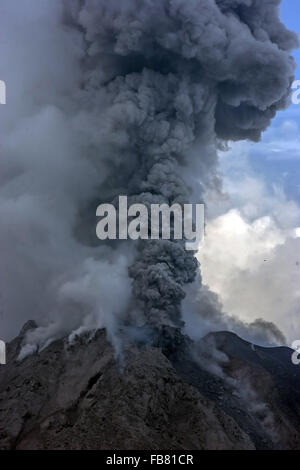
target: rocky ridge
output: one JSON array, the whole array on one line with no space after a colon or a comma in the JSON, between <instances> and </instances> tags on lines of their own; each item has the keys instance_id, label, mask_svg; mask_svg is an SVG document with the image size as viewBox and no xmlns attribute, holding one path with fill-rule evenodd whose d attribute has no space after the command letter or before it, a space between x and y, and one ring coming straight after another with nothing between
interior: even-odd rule
<instances>
[{"instance_id":1,"label":"rocky ridge","mask_svg":"<svg viewBox=\"0 0 300 470\"><path fill-rule=\"evenodd\" d=\"M103 329L91 336L83 335L70 344L65 338L55 341L46 348L19 361L18 357L27 331L37 326L30 321L7 347L7 364L0 367L0 449L77 449L150 450L169 449L173 450L222 449L300 449L300 379L299 368L291 363L291 351L287 348L263 348L249 344L232 333L222 332L209 335L196 345L177 329L166 327L152 333L150 344L125 345L123 362L119 360Z\"/></svg>"}]
</instances>

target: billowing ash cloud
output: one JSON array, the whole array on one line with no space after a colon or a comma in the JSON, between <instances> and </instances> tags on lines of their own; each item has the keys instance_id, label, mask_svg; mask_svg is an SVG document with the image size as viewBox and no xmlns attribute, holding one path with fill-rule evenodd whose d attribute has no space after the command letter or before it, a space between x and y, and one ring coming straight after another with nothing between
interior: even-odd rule
<instances>
[{"instance_id":1,"label":"billowing ash cloud","mask_svg":"<svg viewBox=\"0 0 300 470\"><path fill-rule=\"evenodd\" d=\"M44 82L40 81L17 126L11 130L11 142L6 138L6 150L14 159L4 159L4 187L0 195L0 212L15 210L30 213L29 228L26 233L18 219L24 237L20 255L28 264L28 277L25 281L23 296L30 301L37 317L41 304L53 320L64 316L65 329L76 318L75 326L80 326L80 317L98 317L103 308L115 318L126 319L129 310L135 323L180 324L180 304L185 295L184 288L196 278L198 266L193 254L184 250L184 243L172 241L143 242L133 254L135 248L122 245L98 247L93 234L96 222L93 217L98 203L115 200L120 194L127 194L131 201L149 204L153 202L187 203L190 192L198 186L198 202L202 200L201 188L216 181L216 140L258 139L278 110L286 107L295 65L289 53L298 44L295 35L284 28L279 19L278 0L113 0L65 0L61 9L57 2L45 0L39 8L49 35L36 47L40 54L32 58L34 70L39 70L40 60L57 52L51 71L57 94L44 88ZM34 133L36 127L39 151L20 162L26 131ZM23 300L15 301L13 292L4 302L5 315L13 315L25 305ZM120 310L108 299L104 308L101 303L102 296L119 296ZM128 299L124 287L130 282L125 273L128 266L134 299ZM7 239L10 233L2 232L0 241L6 250L13 250ZM31 22L24 18L26 30L20 42L29 41ZM102 285L108 266L113 280ZM199 168L199 173L188 179L192 168ZM9 265L8 276L12 283L14 268ZM14 13L5 1L9 18L14 18ZM36 254L39 248L46 251L39 259ZM35 306L36 287L41 301ZM27 0L27 6L33 7L37 2ZM48 146L57 148L55 158ZM51 210L46 224L45 209ZM46 33L40 27L39 33L43 39ZM17 177L22 185L13 184ZM37 288L36 279L43 285Z\"/></svg>"},{"instance_id":2,"label":"billowing ash cloud","mask_svg":"<svg viewBox=\"0 0 300 470\"><path fill-rule=\"evenodd\" d=\"M95 94L104 88L110 100L108 113L114 124L125 136L127 145L119 158L135 160L133 172L127 175L126 185L129 189L129 195L142 202L186 202L187 187L180 177L180 165L189 149L205 131L208 139L220 138L237 140L242 138L259 139L261 133L269 124L276 111L285 105L293 76L294 65L288 53L296 43L295 37L279 23L277 2L243 1L211 1L203 0L181 1L115 1L107 2L87 0L74 6L74 2L66 2L67 11L71 12L74 23L83 30L86 44L86 86ZM194 280L197 268L196 262L180 243L159 241L141 248L138 258L130 269L135 297L142 302L147 319L155 322L177 321L180 316L179 305L184 296L182 286ZM197 157L201 159L201 148Z\"/></svg>"}]
</instances>

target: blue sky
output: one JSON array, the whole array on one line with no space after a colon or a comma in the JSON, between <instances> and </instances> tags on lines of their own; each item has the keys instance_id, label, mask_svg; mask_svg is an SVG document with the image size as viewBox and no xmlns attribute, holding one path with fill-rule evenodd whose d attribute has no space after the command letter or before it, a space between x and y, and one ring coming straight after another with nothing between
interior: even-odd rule
<instances>
[{"instance_id":1,"label":"blue sky","mask_svg":"<svg viewBox=\"0 0 300 470\"><path fill-rule=\"evenodd\" d=\"M283 0L281 6L281 16L283 21L287 26L288 28L297 32L300 34L300 2L297 0ZM296 57L297 63L300 63L300 51L296 51L294 55Z\"/></svg>"},{"instance_id":2,"label":"blue sky","mask_svg":"<svg viewBox=\"0 0 300 470\"><path fill-rule=\"evenodd\" d=\"M247 162L247 167L244 168L245 172L253 171L257 177L263 178L265 183L271 192L274 186L279 187L283 190L288 198L297 201L300 205L300 105L291 104L288 109L278 113L271 126L263 135L261 143L244 143L243 149L247 148L248 157ZM281 6L281 14L282 20L287 27L300 35L300 0L283 0ZM230 169L226 160L226 165L225 172L241 172L241 167L236 161L231 160ZM300 81L300 50L296 50L293 54L298 65L295 74L295 79Z\"/></svg>"},{"instance_id":3,"label":"blue sky","mask_svg":"<svg viewBox=\"0 0 300 470\"><path fill-rule=\"evenodd\" d=\"M262 144L251 146L250 156L251 155L250 163L253 169L258 174L264 175L267 184L272 185L274 184L282 186L287 196L300 202L300 105L292 105L289 109L278 114L272 125L271 129L265 133L262 140ZM289 29L294 30L300 35L300 4L299 0L283 0L281 7L281 16L283 21ZM298 50L293 54L298 65L300 65L300 50ZM300 67L298 66L296 73L296 79L300 79Z\"/></svg>"},{"instance_id":4,"label":"blue sky","mask_svg":"<svg viewBox=\"0 0 300 470\"><path fill-rule=\"evenodd\" d=\"M203 249L198 252L204 281L221 299L224 311L249 323L257 318L274 323L283 331L289 344L294 340L300 338L300 105L292 105L286 110L278 113L271 126L263 135L261 142L255 143L245 141L232 144L227 152L220 152L220 166L223 178L224 198L210 197L207 209L209 217ZM300 0L283 0L281 7L281 19L287 27L300 35ZM293 53L298 65L294 78L300 81L300 50Z\"/></svg>"}]
</instances>

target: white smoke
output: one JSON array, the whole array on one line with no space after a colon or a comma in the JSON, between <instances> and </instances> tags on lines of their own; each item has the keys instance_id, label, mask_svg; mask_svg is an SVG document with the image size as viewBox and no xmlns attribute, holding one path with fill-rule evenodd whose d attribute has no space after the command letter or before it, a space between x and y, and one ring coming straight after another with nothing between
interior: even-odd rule
<instances>
[{"instance_id":1,"label":"white smoke","mask_svg":"<svg viewBox=\"0 0 300 470\"><path fill-rule=\"evenodd\" d=\"M8 87L8 104L1 108L0 122L1 134L0 244L1 250L0 284L1 302L0 328L2 337L8 339L18 332L24 322L32 317L42 328L37 331L42 341L87 324L91 327L112 327L114 320L126 310L131 294L130 280L127 273L128 265L131 261L130 248L119 247L115 250L103 246L91 248L79 242L73 234L80 208L85 207L97 192L97 188L105 178L105 165L99 165L94 153L101 154L95 120L84 107L79 96L81 71L80 63L83 53L80 35L61 26L62 6L61 1L44 1L25 0L21 2L5 0L0 5L1 36L0 47L1 71Z\"/></svg>"}]
</instances>

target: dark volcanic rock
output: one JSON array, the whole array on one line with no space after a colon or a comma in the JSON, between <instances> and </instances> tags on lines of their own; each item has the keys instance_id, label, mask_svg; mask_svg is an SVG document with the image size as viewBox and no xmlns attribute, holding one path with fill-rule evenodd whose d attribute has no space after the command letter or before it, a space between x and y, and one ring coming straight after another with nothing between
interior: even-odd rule
<instances>
[{"instance_id":1,"label":"dark volcanic rock","mask_svg":"<svg viewBox=\"0 0 300 470\"><path fill-rule=\"evenodd\" d=\"M299 411L294 400L300 391L298 369L291 365L289 350L268 350L256 347L254 351L249 344L228 333L215 334L212 339L227 356L227 361L222 366L222 376L211 373L207 365L202 365L203 358L188 338L182 335L179 330L166 327L152 333L152 346L126 346L124 352L124 367L120 366L104 330L97 331L93 337L81 336L72 345L63 339L54 342L41 352L30 356L21 361L17 360L26 331L36 326L30 323L22 330L21 335L8 345L8 365L0 367L0 449L187 449L218 449L299 448ZM246 383L251 395L251 385L259 380L252 408L245 404L248 398L240 385ZM269 424L263 416L269 412L272 418Z\"/></svg>"}]
</instances>

